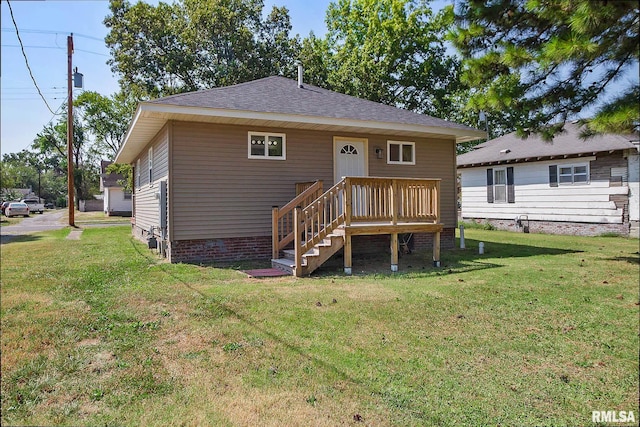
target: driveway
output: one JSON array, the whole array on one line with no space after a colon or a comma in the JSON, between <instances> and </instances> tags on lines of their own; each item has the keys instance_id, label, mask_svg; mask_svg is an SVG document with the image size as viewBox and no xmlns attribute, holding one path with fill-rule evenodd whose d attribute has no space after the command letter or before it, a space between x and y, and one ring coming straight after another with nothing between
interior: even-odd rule
<instances>
[{"instance_id":1,"label":"driveway","mask_svg":"<svg viewBox=\"0 0 640 427\"><path fill-rule=\"evenodd\" d=\"M67 224L62 219L66 215L66 210L58 210L53 212L46 212L42 215L38 214L34 214L20 222L20 224L0 227L0 244L4 244L7 243L17 236L40 231L53 230L64 228Z\"/></svg>"}]
</instances>

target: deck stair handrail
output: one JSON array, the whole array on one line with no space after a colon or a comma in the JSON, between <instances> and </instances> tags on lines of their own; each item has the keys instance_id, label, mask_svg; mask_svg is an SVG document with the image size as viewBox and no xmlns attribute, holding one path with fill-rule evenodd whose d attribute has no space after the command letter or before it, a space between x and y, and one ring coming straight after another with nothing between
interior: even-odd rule
<instances>
[{"instance_id":1,"label":"deck stair handrail","mask_svg":"<svg viewBox=\"0 0 640 427\"><path fill-rule=\"evenodd\" d=\"M274 206L272 210L272 257L277 259L281 250L293 241L294 233L294 210L296 206L306 206L319 197L323 192L323 181L319 180L312 183L304 183L296 184L296 190L297 196L281 208Z\"/></svg>"},{"instance_id":2,"label":"deck stair handrail","mask_svg":"<svg viewBox=\"0 0 640 427\"><path fill-rule=\"evenodd\" d=\"M307 206L305 207L299 206L294 209L294 235L298 237L294 240L296 269L301 268L302 262L302 255L311 249L316 244L323 240L335 230L345 223L345 211L344 207L345 185L345 178L336 184Z\"/></svg>"},{"instance_id":3,"label":"deck stair handrail","mask_svg":"<svg viewBox=\"0 0 640 427\"><path fill-rule=\"evenodd\" d=\"M424 222L437 223L440 217L440 179L433 179L354 177L346 177L305 207L302 203L294 208L293 225L296 270L302 267L302 255L311 249L341 226L349 227L353 224L364 223L385 223L390 224Z\"/></svg>"}]
</instances>

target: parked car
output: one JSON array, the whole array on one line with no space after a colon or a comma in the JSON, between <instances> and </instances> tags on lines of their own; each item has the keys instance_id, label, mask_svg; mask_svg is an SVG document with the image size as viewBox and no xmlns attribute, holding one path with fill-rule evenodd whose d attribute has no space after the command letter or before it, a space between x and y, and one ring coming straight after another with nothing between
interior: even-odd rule
<instances>
[{"instance_id":1,"label":"parked car","mask_svg":"<svg viewBox=\"0 0 640 427\"><path fill-rule=\"evenodd\" d=\"M24 199L20 202L27 204L29 207L30 212L34 213L37 212L41 214L43 214L45 208L43 203L40 203L40 200L36 198L32 198L28 199Z\"/></svg>"},{"instance_id":2,"label":"parked car","mask_svg":"<svg viewBox=\"0 0 640 427\"><path fill-rule=\"evenodd\" d=\"M4 201L3 203L2 201L1 208L1 213L3 214L5 213L5 209L11 201Z\"/></svg>"},{"instance_id":3,"label":"parked car","mask_svg":"<svg viewBox=\"0 0 640 427\"><path fill-rule=\"evenodd\" d=\"M54 209L55 207L53 203L47 203L44 205L45 209Z\"/></svg>"},{"instance_id":4,"label":"parked car","mask_svg":"<svg viewBox=\"0 0 640 427\"><path fill-rule=\"evenodd\" d=\"M18 202L10 202L5 209L5 216L10 217L22 215L22 216L27 217L29 216L29 207L26 203Z\"/></svg>"}]
</instances>

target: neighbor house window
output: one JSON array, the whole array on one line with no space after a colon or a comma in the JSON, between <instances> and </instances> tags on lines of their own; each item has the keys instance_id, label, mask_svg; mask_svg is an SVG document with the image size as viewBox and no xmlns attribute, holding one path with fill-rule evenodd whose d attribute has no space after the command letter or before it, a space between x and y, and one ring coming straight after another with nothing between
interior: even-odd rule
<instances>
[{"instance_id":1,"label":"neighbor house window","mask_svg":"<svg viewBox=\"0 0 640 427\"><path fill-rule=\"evenodd\" d=\"M387 141L387 164L402 164L415 165L415 142Z\"/></svg>"},{"instance_id":2,"label":"neighbor house window","mask_svg":"<svg viewBox=\"0 0 640 427\"><path fill-rule=\"evenodd\" d=\"M505 168L487 169L487 203L515 203L515 192L514 171L514 167L507 167Z\"/></svg>"},{"instance_id":3,"label":"neighbor house window","mask_svg":"<svg viewBox=\"0 0 640 427\"><path fill-rule=\"evenodd\" d=\"M153 181L153 148L151 147L148 152L148 169L149 183L150 185Z\"/></svg>"},{"instance_id":4,"label":"neighbor house window","mask_svg":"<svg viewBox=\"0 0 640 427\"><path fill-rule=\"evenodd\" d=\"M494 184L493 188L494 192L494 202L506 202L506 169L494 169Z\"/></svg>"},{"instance_id":5,"label":"neighbor house window","mask_svg":"<svg viewBox=\"0 0 640 427\"><path fill-rule=\"evenodd\" d=\"M574 165L555 165L549 166L549 178L550 186L581 184L589 184L589 171L588 164L576 164Z\"/></svg>"},{"instance_id":6,"label":"neighbor house window","mask_svg":"<svg viewBox=\"0 0 640 427\"><path fill-rule=\"evenodd\" d=\"M269 159L286 160L286 134L250 132L248 134L248 157L255 159Z\"/></svg>"},{"instance_id":7,"label":"neighbor house window","mask_svg":"<svg viewBox=\"0 0 640 427\"><path fill-rule=\"evenodd\" d=\"M128 190L124 190L124 200L131 200L132 198L132 192Z\"/></svg>"}]
</instances>

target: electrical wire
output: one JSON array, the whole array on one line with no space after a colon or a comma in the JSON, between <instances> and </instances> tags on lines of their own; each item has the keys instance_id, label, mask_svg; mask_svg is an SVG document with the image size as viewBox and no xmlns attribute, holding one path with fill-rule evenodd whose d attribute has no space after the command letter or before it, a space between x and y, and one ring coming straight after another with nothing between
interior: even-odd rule
<instances>
[{"instance_id":1,"label":"electrical wire","mask_svg":"<svg viewBox=\"0 0 640 427\"><path fill-rule=\"evenodd\" d=\"M50 30L46 30L26 29L20 30L24 33L47 34L68 34L65 32ZM76 36L97 41L104 42L104 39L97 37L74 32L74 36ZM2 28L1 31L13 31L12 29L8 28Z\"/></svg>"},{"instance_id":2,"label":"electrical wire","mask_svg":"<svg viewBox=\"0 0 640 427\"><path fill-rule=\"evenodd\" d=\"M36 81L30 66L28 60L26 53L23 46L23 42L22 42L17 24L15 20L13 12L10 1L7 0L7 4L9 8L11 18L15 28L16 33L21 49L25 62L27 68L29 72L31 78L40 96L48 109L52 114L56 115L56 114L49 105L42 93Z\"/></svg>"},{"instance_id":3,"label":"electrical wire","mask_svg":"<svg viewBox=\"0 0 640 427\"><path fill-rule=\"evenodd\" d=\"M66 48L56 46L48 46L26 45L21 46L19 45L6 44L2 44L1 47L19 48L19 47L39 49L55 49L62 50ZM93 51L86 50L74 48L74 52L81 52L93 54L106 57L109 57L109 55ZM75 37L75 32L74 35Z\"/></svg>"}]
</instances>

